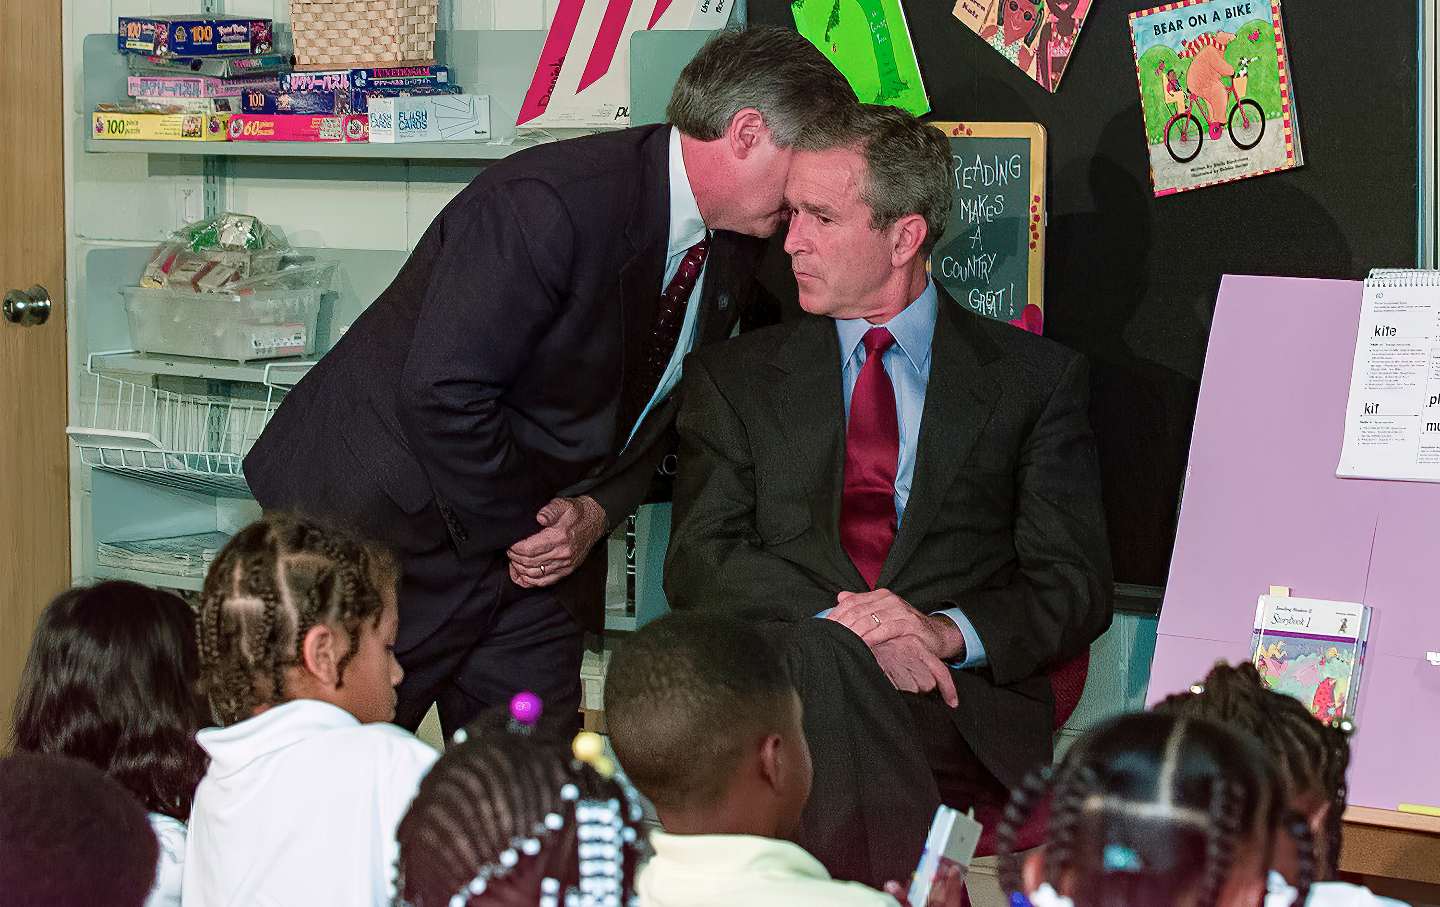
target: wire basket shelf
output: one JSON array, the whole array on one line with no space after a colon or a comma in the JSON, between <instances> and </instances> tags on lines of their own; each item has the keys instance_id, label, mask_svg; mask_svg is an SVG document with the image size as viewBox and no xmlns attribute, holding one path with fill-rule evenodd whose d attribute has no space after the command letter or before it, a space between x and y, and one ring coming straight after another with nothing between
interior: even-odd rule
<instances>
[{"instance_id":1,"label":"wire basket shelf","mask_svg":"<svg viewBox=\"0 0 1440 907\"><path fill-rule=\"evenodd\" d=\"M279 404L273 386L264 401L237 400L233 398L176 393L98 373L88 366L82 377L78 421L66 428L84 464L96 469L137 478L184 491L219 497L248 498L251 494L241 464Z\"/></svg>"}]
</instances>

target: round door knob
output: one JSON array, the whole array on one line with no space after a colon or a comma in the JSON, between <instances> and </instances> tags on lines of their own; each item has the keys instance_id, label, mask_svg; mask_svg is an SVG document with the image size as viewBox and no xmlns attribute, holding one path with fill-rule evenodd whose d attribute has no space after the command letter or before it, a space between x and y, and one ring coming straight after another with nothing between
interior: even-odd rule
<instances>
[{"instance_id":1,"label":"round door knob","mask_svg":"<svg viewBox=\"0 0 1440 907\"><path fill-rule=\"evenodd\" d=\"M52 305L48 291L43 286L35 285L27 291L11 290L6 294L0 312L7 322L23 327L33 326L43 324L48 320Z\"/></svg>"}]
</instances>

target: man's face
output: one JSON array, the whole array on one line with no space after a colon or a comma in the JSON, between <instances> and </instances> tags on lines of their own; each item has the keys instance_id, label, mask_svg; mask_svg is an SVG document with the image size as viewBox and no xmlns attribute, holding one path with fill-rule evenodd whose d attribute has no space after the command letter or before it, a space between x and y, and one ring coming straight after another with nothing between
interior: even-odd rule
<instances>
[{"instance_id":1,"label":"man's face","mask_svg":"<svg viewBox=\"0 0 1440 907\"><path fill-rule=\"evenodd\" d=\"M892 231L872 228L872 209L860 198L866 177L866 165L860 154L853 149L840 148L820 152L796 151L785 192L791 216L784 250L790 255L799 290L799 303L806 312L841 319L864 317L885 307L879 293L894 271Z\"/></svg>"},{"instance_id":2,"label":"man's face","mask_svg":"<svg viewBox=\"0 0 1440 907\"><path fill-rule=\"evenodd\" d=\"M740 184L746 189L736 197L725 228L741 233L762 238L772 236L780 226L787 210L785 202L785 189L794 154L792 149L780 148L773 144L768 130L764 130L762 136L738 165L743 169Z\"/></svg>"}]
</instances>

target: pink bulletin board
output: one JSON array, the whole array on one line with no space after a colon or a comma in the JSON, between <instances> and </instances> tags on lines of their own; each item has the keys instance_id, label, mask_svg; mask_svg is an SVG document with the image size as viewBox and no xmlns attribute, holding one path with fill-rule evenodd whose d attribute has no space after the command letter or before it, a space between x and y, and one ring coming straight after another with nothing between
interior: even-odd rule
<instances>
[{"instance_id":1,"label":"pink bulletin board","mask_svg":"<svg viewBox=\"0 0 1440 907\"><path fill-rule=\"evenodd\" d=\"M1425 656L1440 647L1440 484L1336 479L1363 286L1360 282L1237 276L1222 279L1209 341L1186 475L1185 489L1147 698L1151 703L1200 679L1216 659L1247 660L1256 599L1273 585L1289 586L1296 596L1364 602L1374 608L1358 706L1350 780L1351 805L1392 809L1402 802L1440 806L1440 672Z\"/></svg>"}]
</instances>

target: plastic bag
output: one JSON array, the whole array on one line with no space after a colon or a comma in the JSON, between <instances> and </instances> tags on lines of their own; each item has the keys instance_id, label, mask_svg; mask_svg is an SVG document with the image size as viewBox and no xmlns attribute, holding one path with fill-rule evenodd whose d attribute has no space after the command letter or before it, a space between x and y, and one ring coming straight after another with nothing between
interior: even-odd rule
<instances>
[{"instance_id":1,"label":"plastic bag","mask_svg":"<svg viewBox=\"0 0 1440 907\"><path fill-rule=\"evenodd\" d=\"M140 280L140 287L198 292L247 294L287 289L329 289L335 272L335 263L317 263L313 256L294 254L283 237L252 215L226 213L185 225L157 247Z\"/></svg>"}]
</instances>

